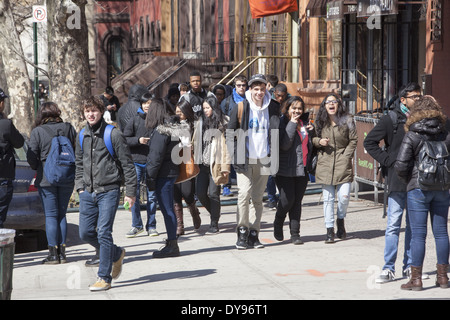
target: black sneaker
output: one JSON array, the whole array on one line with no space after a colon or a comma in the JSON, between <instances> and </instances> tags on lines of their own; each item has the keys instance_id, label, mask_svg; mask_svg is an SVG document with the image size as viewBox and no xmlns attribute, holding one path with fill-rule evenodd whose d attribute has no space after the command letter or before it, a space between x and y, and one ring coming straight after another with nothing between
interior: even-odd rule
<instances>
[{"instance_id":1,"label":"black sneaker","mask_svg":"<svg viewBox=\"0 0 450 320\"><path fill-rule=\"evenodd\" d=\"M248 238L248 247L253 248L264 248L264 245L259 241L258 236L258 232L255 230L250 230L250 232Z\"/></svg>"},{"instance_id":2,"label":"black sneaker","mask_svg":"<svg viewBox=\"0 0 450 320\"><path fill-rule=\"evenodd\" d=\"M96 249L96 252L94 256L90 259L85 262L85 266L88 267L98 267L99 265L100 260L99 257L99 251L100 250Z\"/></svg>"},{"instance_id":3,"label":"black sneaker","mask_svg":"<svg viewBox=\"0 0 450 320\"><path fill-rule=\"evenodd\" d=\"M244 250L248 248L248 228L244 227L239 227L237 231L238 237L236 244L236 248L240 250Z\"/></svg>"}]
</instances>

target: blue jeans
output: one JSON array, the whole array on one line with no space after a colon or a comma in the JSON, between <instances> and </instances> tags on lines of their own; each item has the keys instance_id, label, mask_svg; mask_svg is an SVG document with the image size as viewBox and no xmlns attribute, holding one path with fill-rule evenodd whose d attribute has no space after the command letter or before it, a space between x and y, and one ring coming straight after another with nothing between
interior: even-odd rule
<instances>
[{"instance_id":1,"label":"blue jeans","mask_svg":"<svg viewBox=\"0 0 450 320\"><path fill-rule=\"evenodd\" d=\"M325 224L326 228L330 228L334 227L334 205L336 193L337 192L338 203L337 208L337 215L338 219L343 219L345 218L349 202L351 182L335 185L322 185L323 194L324 212Z\"/></svg>"},{"instance_id":2,"label":"blue jeans","mask_svg":"<svg viewBox=\"0 0 450 320\"><path fill-rule=\"evenodd\" d=\"M266 187L268 198L269 202L277 202L278 200L277 196L276 195L277 188L276 187L275 178L271 175L269 175Z\"/></svg>"},{"instance_id":3,"label":"blue jeans","mask_svg":"<svg viewBox=\"0 0 450 320\"><path fill-rule=\"evenodd\" d=\"M427 225L428 213L430 213L431 226L435 240L437 259L438 264L449 264L449 253L448 218L448 214L450 199L449 191L428 191L417 189L409 190L407 201L411 225L412 237L411 243L412 263L413 266L422 266L425 255L425 245L427 234Z\"/></svg>"},{"instance_id":4,"label":"blue jeans","mask_svg":"<svg viewBox=\"0 0 450 320\"><path fill-rule=\"evenodd\" d=\"M112 231L115 217L120 197L120 189L119 188L106 192L98 193L90 193L86 191L79 194L80 204L79 210L80 214L79 229L80 238L94 247L99 250L99 256L100 260L98 272L98 277L110 283L112 278L111 275L113 261L117 261L120 257L121 253L121 249L113 243Z\"/></svg>"},{"instance_id":5,"label":"blue jeans","mask_svg":"<svg viewBox=\"0 0 450 320\"><path fill-rule=\"evenodd\" d=\"M135 166L137 177L137 186L136 199L135 203L131 209L132 217L132 227L143 228L143 224L141 216L140 199L140 189L141 181L145 183L146 175L146 167L135 164ZM147 202L146 206L147 216L147 222L145 228L147 230L156 228L156 217L157 203L156 196L154 191L149 191L146 187L147 191Z\"/></svg>"},{"instance_id":6,"label":"blue jeans","mask_svg":"<svg viewBox=\"0 0 450 320\"><path fill-rule=\"evenodd\" d=\"M38 191L42 202L45 214L46 234L49 247L50 246L58 246L66 243L67 231L67 225L66 214L69 201L73 190L73 186L66 186L62 187L52 186L47 187L38 187Z\"/></svg>"},{"instance_id":7,"label":"blue jeans","mask_svg":"<svg viewBox=\"0 0 450 320\"><path fill-rule=\"evenodd\" d=\"M167 234L167 240L174 240L177 238L176 234L177 222L176 217L174 211L174 184L176 180L176 177L170 178L156 178L156 189L155 191L160 210L162 212L166 228Z\"/></svg>"},{"instance_id":8,"label":"blue jeans","mask_svg":"<svg viewBox=\"0 0 450 320\"><path fill-rule=\"evenodd\" d=\"M387 218L387 225L385 233L385 240L384 259L385 263L382 270L388 269L395 273L395 264L397 256L399 237L401 226L403 212L407 207L407 192L390 192L388 199ZM403 264L403 271L411 266L411 250L410 246L411 242L411 229L409 219L408 209L405 213L405 219L406 223L405 230L405 236Z\"/></svg>"}]
</instances>

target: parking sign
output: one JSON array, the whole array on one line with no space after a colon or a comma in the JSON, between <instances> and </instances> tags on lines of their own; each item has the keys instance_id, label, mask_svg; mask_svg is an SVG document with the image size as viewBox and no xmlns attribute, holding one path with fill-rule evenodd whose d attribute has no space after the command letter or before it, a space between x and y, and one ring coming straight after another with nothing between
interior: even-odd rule
<instances>
[{"instance_id":1,"label":"parking sign","mask_svg":"<svg viewBox=\"0 0 450 320\"><path fill-rule=\"evenodd\" d=\"M33 6L33 22L46 22L47 20L47 11L46 6Z\"/></svg>"}]
</instances>

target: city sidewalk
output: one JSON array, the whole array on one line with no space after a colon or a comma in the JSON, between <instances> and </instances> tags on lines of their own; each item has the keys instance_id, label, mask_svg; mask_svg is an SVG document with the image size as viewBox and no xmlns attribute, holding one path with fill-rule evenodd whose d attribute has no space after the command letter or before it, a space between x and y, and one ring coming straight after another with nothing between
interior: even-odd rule
<instances>
[{"instance_id":1,"label":"city sidewalk","mask_svg":"<svg viewBox=\"0 0 450 320\"><path fill-rule=\"evenodd\" d=\"M374 282L383 265L384 233L386 219L382 219L383 207L370 201L351 199L346 220L347 240L339 240L334 244L325 244L325 229L319 193L305 194L301 223L301 237L305 244L295 246L289 242L288 220L284 227L284 241L278 243L273 236L273 219L275 211L264 207L260 239L266 248L242 250L235 249L236 205L223 206L219 234L211 235L205 234L210 222L209 216L204 208L200 208L203 226L197 231L193 230L191 218L186 208L184 212L186 234L179 239L181 257L161 259L152 259L152 252L164 245L165 229L161 212L157 212L157 229L161 234L156 237L140 236L129 239L124 236L131 227L130 211L118 210L113 235L116 244L126 249L123 271L119 279L112 282L112 288L104 292L90 292L87 286L95 282L97 268L86 268L84 262L94 254L93 248L78 239L78 212L68 213L69 235L67 253L69 263L59 265L42 265L41 261L46 257L47 251L32 252L15 255L12 300L223 300L254 300L343 299L360 300L421 299L450 299L450 291L434 287L435 271L435 248L431 230L429 230L424 272L430 274L430 279L424 281L424 290L419 292L400 291L400 285L408 281L401 277L401 264L403 253L403 231L400 240L399 257L396 266L398 280L384 284L378 284Z\"/></svg>"}]
</instances>

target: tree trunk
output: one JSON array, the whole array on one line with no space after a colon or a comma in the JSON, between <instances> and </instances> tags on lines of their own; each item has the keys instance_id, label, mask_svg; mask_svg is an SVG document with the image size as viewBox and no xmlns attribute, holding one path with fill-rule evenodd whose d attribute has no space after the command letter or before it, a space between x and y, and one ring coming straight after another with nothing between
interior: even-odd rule
<instances>
[{"instance_id":1,"label":"tree trunk","mask_svg":"<svg viewBox=\"0 0 450 320\"><path fill-rule=\"evenodd\" d=\"M33 106L33 91L28 74L23 51L15 25L10 5L10 0L4 0L0 2L0 49L4 67L4 72L7 80L8 90L8 95L10 98L10 112L9 117L12 118L17 129L23 134L29 136L31 131L34 113Z\"/></svg>"},{"instance_id":2,"label":"tree trunk","mask_svg":"<svg viewBox=\"0 0 450 320\"><path fill-rule=\"evenodd\" d=\"M87 0L71 0L53 1L47 1L48 24L49 72L51 84L50 95L50 100L58 104L62 112L62 117L64 121L71 122L78 131L82 124L82 119L80 109L81 101L90 96L91 91L88 50L88 32L85 14L85 8Z\"/></svg>"}]
</instances>

